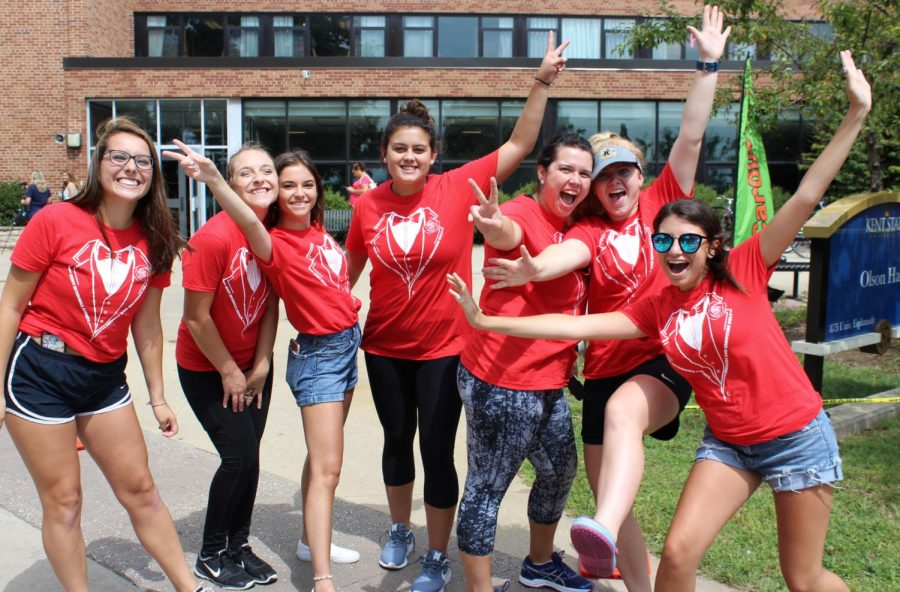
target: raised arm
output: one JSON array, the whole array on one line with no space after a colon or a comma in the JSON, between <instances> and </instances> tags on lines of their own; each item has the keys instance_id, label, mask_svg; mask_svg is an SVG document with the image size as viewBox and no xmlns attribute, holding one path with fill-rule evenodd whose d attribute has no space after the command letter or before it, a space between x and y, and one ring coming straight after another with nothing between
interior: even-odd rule
<instances>
[{"instance_id":1,"label":"raised arm","mask_svg":"<svg viewBox=\"0 0 900 592\"><path fill-rule=\"evenodd\" d=\"M703 138L712 110L718 76L718 72L709 72L697 71L683 110L679 133L669 155L668 161L677 182L684 194L689 195L694 183ZM701 62L718 63L723 54L731 27L722 30L724 16L717 6L705 5L701 30L688 26L689 31L697 43Z\"/></svg>"},{"instance_id":2,"label":"raised arm","mask_svg":"<svg viewBox=\"0 0 900 592\"><path fill-rule=\"evenodd\" d=\"M590 262L591 252L584 243L575 239L567 239L561 243L549 245L537 257L532 257L524 245L520 247L521 258L513 260L494 258L489 260L490 266L483 268L485 278L497 282L490 285L491 290L523 285L531 281L545 281L557 278L573 271L586 267Z\"/></svg>"},{"instance_id":3,"label":"raised arm","mask_svg":"<svg viewBox=\"0 0 900 592\"><path fill-rule=\"evenodd\" d=\"M846 115L827 146L804 175L795 193L777 212L768 226L761 231L760 246L764 258L768 266L775 264L814 210L845 161L862 127L864 121L871 108L871 89L862 71L856 67L850 50L843 50L840 54L846 77L847 90L850 104Z\"/></svg>"},{"instance_id":4,"label":"raised arm","mask_svg":"<svg viewBox=\"0 0 900 592\"><path fill-rule=\"evenodd\" d=\"M224 179L213 161L194 152L188 147L178 140L173 140L174 144L182 150L183 154L170 151L163 151L163 156L178 160L186 175L200 182L206 183L216 200L243 232L255 256L266 263L271 262L272 250L272 242L267 230L252 208L237 195Z\"/></svg>"},{"instance_id":5,"label":"raised arm","mask_svg":"<svg viewBox=\"0 0 900 592\"><path fill-rule=\"evenodd\" d=\"M576 316L561 314L550 314L521 317L487 316L482 313L463 280L456 273L446 276L451 287L450 292L462 308L469 323L477 329L525 338L543 339L590 340L618 340L640 338L646 335L625 315L619 312Z\"/></svg>"},{"instance_id":6,"label":"raised arm","mask_svg":"<svg viewBox=\"0 0 900 592\"><path fill-rule=\"evenodd\" d=\"M561 54L570 42L566 41L555 48L555 34L551 31L548 36L546 53L532 83L526 102L509 139L499 149L496 178L502 183L521 163L533 149L537 140L549 94L550 87L558 75L565 67L566 58Z\"/></svg>"}]
</instances>

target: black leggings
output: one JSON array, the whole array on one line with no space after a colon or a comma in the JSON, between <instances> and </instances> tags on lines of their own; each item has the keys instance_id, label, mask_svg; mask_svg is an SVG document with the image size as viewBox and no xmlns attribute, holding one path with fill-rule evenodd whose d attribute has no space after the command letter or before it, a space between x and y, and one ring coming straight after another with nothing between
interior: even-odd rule
<instances>
[{"instance_id":1,"label":"black leggings","mask_svg":"<svg viewBox=\"0 0 900 592\"><path fill-rule=\"evenodd\" d=\"M403 486L415 480L413 444L418 422L420 450L425 477L424 486L424 500L426 504L439 509L453 508L458 501L459 485L454 460L454 444L462 406L456 380L459 355L429 360L411 360L392 358L366 353L365 357L370 386L374 402L384 433L382 468L384 483L388 486Z\"/></svg>"},{"instance_id":2,"label":"black leggings","mask_svg":"<svg viewBox=\"0 0 900 592\"><path fill-rule=\"evenodd\" d=\"M225 549L236 550L247 543L259 476L259 449L265 426L271 398L273 375L271 368L262 391L262 409L257 409L255 404L241 412L233 413L230 402L226 409L222 404L224 394L221 376L217 371L191 371L178 366L178 372L181 386L192 409L221 457L221 463L214 476L210 485L201 552L205 555L213 555Z\"/></svg>"}]
</instances>

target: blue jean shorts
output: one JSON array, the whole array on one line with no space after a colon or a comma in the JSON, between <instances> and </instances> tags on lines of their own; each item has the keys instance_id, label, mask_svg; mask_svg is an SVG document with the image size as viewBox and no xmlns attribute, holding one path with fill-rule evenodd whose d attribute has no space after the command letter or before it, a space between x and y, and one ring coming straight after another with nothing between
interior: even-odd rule
<instances>
[{"instance_id":1,"label":"blue jean shorts","mask_svg":"<svg viewBox=\"0 0 900 592\"><path fill-rule=\"evenodd\" d=\"M724 442L713 436L708 427L697 451L695 461L712 460L746 471L758 474L777 492L802 490L821 485L831 485L843 478L837 440L828 416L823 408L811 422L799 430L759 444L740 446Z\"/></svg>"},{"instance_id":2,"label":"blue jean shorts","mask_svg":"<svg viewBox=\"0 0 900 592\"><path fill-rule=\"evenodd\" d=\"M125 369L127 361L126 355L110 363L94 362L83 357L55 351L43 347L27 334L19 333L14 344L7 369L4 393L7 412L34 423L53 425L73 421L76 417L92 415L113 411L132 404L132 396L126 381Z\"/></svg>"},{"instance_id":3,"label":"blue jean shorts","mask_svg":"<svg viewBox=\"0 0 900 592\"><path fill-rule=\"evenodd\" d=\"M361 333L358 323L350 328L333 334L322 335L298 334L297 338L291 340L286 371L286 379L299 407L320 403L343 401L345 393L354 388L358 380L357 352L361 337Z\"/></svg>"}]
</instances>

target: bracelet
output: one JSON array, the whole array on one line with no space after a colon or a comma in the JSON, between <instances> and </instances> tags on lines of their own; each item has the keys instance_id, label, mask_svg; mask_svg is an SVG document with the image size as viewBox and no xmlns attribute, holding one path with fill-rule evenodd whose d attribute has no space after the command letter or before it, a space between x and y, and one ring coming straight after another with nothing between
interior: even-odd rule
<instances>
[{"instance_id":1,"label":"bracelet","mask_svg":"<svg viewBox=\"0 0 900 592\"><path fill-rule=\"evenodd\" d=\"M315 582L327 580L333 580L333 575L331 574L327 574L329 575L313 576L313 581Z\"/></svg>"},{"instance_id":2,"label":"bracelet","mask_svg":"<svg viewBox=\"0 0 900 592\"><path fill-rule=\"evenodd\" d=\"M148 400L147 405L153 408L167 405L167 403L168 402L164 401L161 403L154 404Z\"/></svg>"},{"instance_id":3,"label":"bracelet","mask_svg":"<svg viewBox=\"0 0 900 592\"><path fill-rule=\"evenodd\" d=\"M704 61L696 61L696 70L707 73L713 73L719 71L719 62L717 61L712 62Z\"/></svg>"},{"instance_id":4,"label":"bracelet","mask_svg":"<svg viewBox=\"0 0 900 592\"><path fill-rule=\"evenodd\" d=\"M534 77L534 80L539 82L546 86L547 88L551 87L551 83L548 82L538 77Z\"/></svg>"}]
</instances>

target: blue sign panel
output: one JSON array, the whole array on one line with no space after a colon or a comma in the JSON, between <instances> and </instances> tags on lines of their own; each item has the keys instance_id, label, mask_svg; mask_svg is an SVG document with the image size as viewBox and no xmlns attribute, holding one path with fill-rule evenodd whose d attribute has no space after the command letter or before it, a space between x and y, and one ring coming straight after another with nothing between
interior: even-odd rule
<instances>
[{"instance_id":1,"label":"blue sign panel","mask_svg":"<svg viewBox=\"0 0 900 592\"><path fill-rule=\"evenodd\" d=\"M829 242L830 266L827 273L828 293L826 308L825 342L872 332L880 319L888 319L894 327L900 324L900 204L891 203L872 207L854 216L833 234Z\"/></svg>"}]
</instances>

